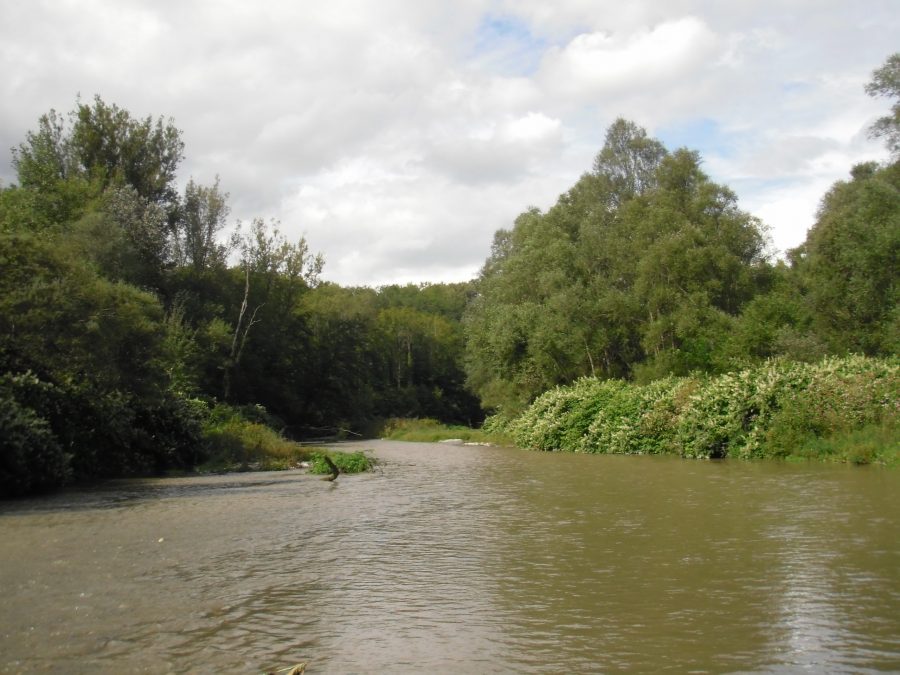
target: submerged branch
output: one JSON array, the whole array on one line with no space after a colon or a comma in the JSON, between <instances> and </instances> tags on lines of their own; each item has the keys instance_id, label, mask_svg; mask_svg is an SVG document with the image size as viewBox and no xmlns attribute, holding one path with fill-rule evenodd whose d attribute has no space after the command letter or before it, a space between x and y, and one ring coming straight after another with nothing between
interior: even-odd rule
<instances>
[{"instance_id":1,"label":"submerged branch","mask_svg":"<svg viewBox=\"0 0 900 675\"><path fill-rule=\"evenodd\" d=\"M325 462L328 466L331 471L331 474L323 477L323 480L333 481L339 477L340 471L338 467L333 461L327 454L323 454L322 456Z\"/></svg>"}]
</instances>

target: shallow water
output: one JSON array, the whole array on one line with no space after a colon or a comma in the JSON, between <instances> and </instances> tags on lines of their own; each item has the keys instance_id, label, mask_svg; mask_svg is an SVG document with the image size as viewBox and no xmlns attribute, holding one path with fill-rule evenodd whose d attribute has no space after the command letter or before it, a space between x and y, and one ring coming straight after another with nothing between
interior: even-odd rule
<instances>
[{"instance_id":1,"label":"shallow water","mask_svg":"<svg viewBox=\"0 0 900 675\"><path fill-rule=\"evenodd\" d=\"M0 506L0 672L265 672L308 661L308 673L433 672L589 673L622 671L723 672L859 672L900 669L900 471L836 466L684 461L672 458L555 455L505 449L376 441L346 447L373 449L382 462L375 472L329 483L295 472L124 481Z\"/></svg>"}]
</instances>

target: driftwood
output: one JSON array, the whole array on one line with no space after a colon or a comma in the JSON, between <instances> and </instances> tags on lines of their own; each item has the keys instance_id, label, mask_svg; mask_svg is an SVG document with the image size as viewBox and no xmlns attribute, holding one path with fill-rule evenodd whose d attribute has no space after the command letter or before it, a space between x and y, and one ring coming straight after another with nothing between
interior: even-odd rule
<instances>
[{"instance_id":1,"label":"driftwood","mask_svg":"<svg viewBox=\"0 0 900 675\"><path fill-rule=\"evenodd\" d=\"M333 481L339 477L340 471L339 467L335 464L327 454L321 455L331 471L331 474L322 478L322 480Z\"/></svg>"}]
</instances>

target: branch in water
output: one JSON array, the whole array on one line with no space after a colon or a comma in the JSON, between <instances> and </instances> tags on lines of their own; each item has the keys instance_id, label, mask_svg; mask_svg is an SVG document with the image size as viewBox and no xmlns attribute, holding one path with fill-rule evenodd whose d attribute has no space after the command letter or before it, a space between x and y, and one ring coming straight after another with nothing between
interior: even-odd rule
<instances>
[{"instance_id":1,"label":"branch in water","mask_svg":"<svg viewBox=\"0 0 900 675\"><path fill-rule=\"evenodd\" d=\"M327 454L322 454L324 460L332 472L330 476L323 477L323 480L333 481L339 477L340 471L338 467Z\"/></svg>"}]
</instances>

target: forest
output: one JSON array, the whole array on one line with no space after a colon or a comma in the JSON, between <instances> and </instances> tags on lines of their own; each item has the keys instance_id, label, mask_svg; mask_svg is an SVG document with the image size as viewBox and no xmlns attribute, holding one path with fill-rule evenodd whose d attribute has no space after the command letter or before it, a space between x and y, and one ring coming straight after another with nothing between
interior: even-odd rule
<instances>
[{"instance_id":1,"label":"forest","mask_svg":"<svg viewBox=\"0 0 900 675\"><path fill-rule=\"evenodd\" d=\"M885 411L867 422L882 424L895 417L900 316L897 277L900 242L900 53L875 72L866 92L892 100L892 109L870 131L887 142L891 161L856 165L825 194L805 242L780 260L771 253L764 224L740 208L735 193L704 174L700 154L687 148L668 149L633 122L619 118L610 126L592 167L546 212L530 207L507 229L498 230L479 277L467 283L345 288L321 279L326 260L303 240L289 241L276 220L229 223L228 195L216 181L176 188L185 146L173 119L139 118L98 96L64 115L50 110L11 152L17 182L0 190L0 496L30 493L81 480L194 468L210 458L226 424L266 428L279 437L303 439L367 433L389 418L427 418L478 427L490 413L493 426L514 428L521 444L542 447L519 415L563 386L592 387L594 400L619 387L676 387L671 383L764 371L774 363L838 372L883 373L877 402ZM835 357L876 360L877 366L829 367Z\"/></svg>"}]
</instances>

